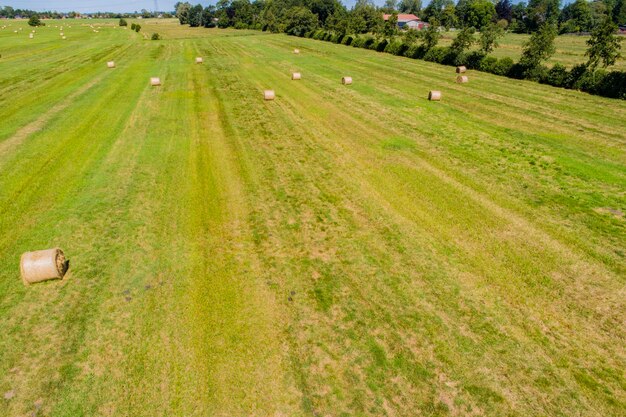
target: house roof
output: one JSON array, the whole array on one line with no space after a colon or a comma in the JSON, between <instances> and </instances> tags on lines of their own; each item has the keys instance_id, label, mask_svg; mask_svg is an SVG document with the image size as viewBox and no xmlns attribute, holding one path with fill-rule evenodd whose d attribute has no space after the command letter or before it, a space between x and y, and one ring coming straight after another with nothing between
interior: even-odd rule
<instances>
[{"instance_id":1,"label":"house roof","mask_svg":"<svg viewBox=\"0 0 626 417\"><path fill-rule=\"evenodd\" d=\"M416 15L412 14L398 14L398 22L406 22L416 20L421 20ZM391 18L391 14L385 14L384 13L383 18L385 21L389 19L390 16Z\"/></svg>"}]
</instances>

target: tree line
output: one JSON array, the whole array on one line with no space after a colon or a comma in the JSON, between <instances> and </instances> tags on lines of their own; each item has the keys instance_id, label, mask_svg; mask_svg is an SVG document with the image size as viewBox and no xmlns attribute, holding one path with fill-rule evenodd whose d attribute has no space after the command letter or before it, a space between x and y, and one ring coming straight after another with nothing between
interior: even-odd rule
<instances>
[{"instance_id":1,"label":"tree line","mask_svg":"<svg viewBox=\"0 0 626 417\"><path fill-rule=\"evenodd\" d=\"M560 0L531 0L515 4L510 0L457 0L431 0L427 7L422 7L422 0L386 0L384 6L378 8L369 0L358 0L352 9L347 9L339 0L219 0L216 4L205 7L187 2L175 3L175 13L181 23L193 26L249 28L274 32L287 32L295 26L304 27L309 31L317 28L348 33L376 33L384 29L385 23L382 18L382 13L413 13L426 22L434 18L445 29L472 27L478 29L496 21L503 28L516 33L534 33L546 22L552 22L560 33L589 32L609 18L615 25L626 25L626 0L576 0L562 8Z\"/></svg>"}]
</instances>

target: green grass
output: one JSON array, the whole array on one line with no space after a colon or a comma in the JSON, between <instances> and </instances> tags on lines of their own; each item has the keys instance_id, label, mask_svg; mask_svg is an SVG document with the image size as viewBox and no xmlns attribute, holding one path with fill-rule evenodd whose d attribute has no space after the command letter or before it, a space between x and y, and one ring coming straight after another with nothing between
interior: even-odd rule
<instances>
[{"instance_id":1,"label":"green grass","mask_svg":"<svg viewBox=\"0 0 626 417\"><path fill-rule=\"evenodd\" d=\"M80 21L62 21L67 40L61 41L52 21L33 38L12 32L22 21L0 31L0 381L0 415L93 416L412 416L416 415L617 416L626 413L625 301L626 242L626 102L470 71L470 83L459 85L449 67L323 42L257 32L182 28L170 21L142 21L142 34L114 28L115 21L104 22L98 34ZM18 273L21 252L55 246L64 248L72 264L66 280L24 287ZM443 91L442 102L426 101L430 88ZM263 89L275 89L276 101L264 102ZM163 86L150 88L150 76L160 76ZM144 39L154 31L164 35L162 42ZM343 75L353 76L353 86L340 85ZM302 72L303 80L290 81L292 71ZM106 69L108 60L116 60L117 69Z\"/></svg>"},{"instance_id":2,"label":"green grass","mask_svg":"<svg viewBox=\"0 0 626 417\"><path fill-rule=\"evenodd\" d=\"M587 41L590 36L581 36L571 34L567 35L561 35L556 38L555 42L556 52L548 61L546 65L551 66L557 63L564 64L568 69L578 64L587 62L588 58L584 55L588 48ZM522 34L507 33L498 41L499 47L491 54L498 58L509 57L517 62L521 56L525 42L530 39L530 35ZM622 54L622 57L616 61L615 65L609 68L609 70L615 70L626 71L626 55ZM449 46L456 35L456 32L449 32L444 34L440 44L443 46ZM619 37L625 39L624 35ZM478 34L474 35L478 38Z\"/></svg>"}]
</instances>

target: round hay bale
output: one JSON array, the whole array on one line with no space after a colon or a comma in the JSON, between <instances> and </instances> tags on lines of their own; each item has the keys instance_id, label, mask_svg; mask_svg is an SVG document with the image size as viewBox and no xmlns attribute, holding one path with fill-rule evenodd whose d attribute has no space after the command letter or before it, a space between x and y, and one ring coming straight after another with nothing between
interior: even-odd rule
<instances>
[{"instance_id":1,"label":"round hay bale","mask_svg":"<svg viewBox=\"0 0 626 417\"><path fill-rule=\"evenodd\" d=\"M64 40L67 38L64 36L61 38Z\"/></svg>"},{"instance_id":2,"label":"round hay bale","mask_svg":"<svg viewBox=\"0 0 626 417\"><path fill-rule=\"evenodd\" d=\"M342 77L342 84L347 85L353 84L352 83L352 78L348 76L344 76L346 77Z\"/></svg>"},{"instance_id":3,"label":"round hay bale","mask_svg":"<svg viewBox=\"0 0 626 417\"><path fill-rule=\"evenodd\" d=\"M60 36L64 36L64 33L62 32L61 31Z\"/></svg>"},{"instance_id":4,"label":"round hay bale","mask_svg":"<svg viewBox=\"0 0 626 417\"><path fill-rule=\"evenodd\" d=\"M430 91L428 96L428 100L433 101L440 101L442 95L440 91L432 90L434 91Z\"/></svg>"},{"instance_id":5,"label":"round hay bale","mask_svg":"<svg viewBox=\"0 0 626 417\"><path fill-rule=\"evenodd\" d=\"M293 72L295 73L292 73L292 80L300 80L301 78L301 73L297 72Z\"/></svg>"},{"instance_id":6,"label":"round hay bale","mask_svg":"<svg viewBox=\"0 0 626 417\"><path fill-rule=\"evenodd\" d=\"M295 54L299 54L300 52L300 50L298 49L294 49L293 53Z\"/></svg>"},{"instance_id":7,"label":"round hay bale","mask_svg":"<svg viewBox=\"0 0 626 417\"><path fill-rule=\"evenodd\" d=\"M34 38L34 36L31 32L31 34L29 34L29 38L32 39Z\"/></svg>"},{"instance_id":8,"label":"round hay bale","mask_svg":"<svg viewBox=\"0 0 626 417\"><path fill-rule=\"evenodd\" d=\"M160 78L156 77L151 77L150 80L151 85L154 86L160 86L161 84Z\"/></svg>"},{"instance_id":9,"label":"round hay bale","mask_svg":"<svg viewBox=\"0 0 626 417\"><path fill-rule=\"evenodd\" d=\"M27 285L52 279L62 279L66 272L68 267L68 263L62 250L58 248L29 252L24 253L21 257L20 264L20 269L23 282Z\"/></svg>"},{"instance_id":10,"label":"round hay bale","mask_svg":"<svg viewBox=\"0 0 626 417\"><path fill-rule=\"evenodd\" d=\"M269 100L274 100L275 98L275 94L274 90L265 90L264 93L264 100L268 101Z\"/></svg>"},{"instance_id":11,"label":"round hay bale","mask_svg":"<svg viewBox=\"0 0 626 417\"><path fill-rule=\"evenodd\" d=\"M114 61L110 61L108 62L107 63L107 67L110 68L115 68L115 63Z\"/></svg>"},{"instance_id":12,"label":"round hay bale","mask_svg":"<svg viewBox=\"0 0 626 417\"><path fill-rule=\"evenodd\" d=\"M456 73L460 74L461 73L465 73L467 70L465 66L460 66L456 67Z\"/></svg>"},{"instance_id":13,"label":"round hay bale","mask_svg":"<svg viewBox=\"0 0 626 417\"><path fill-rule=\"evenodd\" d=\"M468 81L468 77L466 76L457 76L456 82L459 83L467 83Z\"/></svg>"},{"instance_id":14,"label":"round hay bale","mask_svg":"<svg viewBox=\"0 0 626 417\"><path fill-rule=\"evenodd\" d=\"M196 57L195 61L197 65L198 64L202 64L203 62L203 58L201 57Z\"/></svg>"}]
</instances>

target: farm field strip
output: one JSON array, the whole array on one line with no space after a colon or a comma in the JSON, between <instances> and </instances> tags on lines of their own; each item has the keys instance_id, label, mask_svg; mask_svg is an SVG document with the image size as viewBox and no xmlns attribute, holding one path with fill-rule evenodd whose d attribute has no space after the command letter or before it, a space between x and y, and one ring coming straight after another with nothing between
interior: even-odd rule
<instances>
[{"instance_id":1,"label":"farm field strip","mask_svg":"<svg viewBox=\"0 0 626 417\"><path fill-rule=\"evenodd\" d=\"M194 30L163 21L143 22L144 33L161 32L168 39L154 43L110 27L88 40L81 60L69 46L54 51L54 62L74 62L73 73L50 80L39 105L30 115L16 111L38 87L25 80L28 90L10 92L16 116L0 135L0 334L0 393L13 392L13 399L0 401L0 415L213 415L217 416L406 415L618 415L626 409L624 330L625 219L607 209L626 209L625 102L470 72L470 85L456 85L452 68L317 41L242 31ZM19 253L50 246L64 247L72 260L69 278L24 289L16 266ZM442 103L427 102L426 92L436 87L445 93ZM30 78L50 70L47 63L29 64ZM262 91L270 87L278 93L275 101L263 102ZM147 79L159 76L164 85L151 89ZM352 87L339 84L343 74L355 78ZM0 61L0 91L11 87L4 77ZM61 95L69 97L60 112L53 111ZM109 72L104 63L114 58L119 67ZM302 71L303 80L290 81L292 71ZM102 52L110 41L121 49ZM23 58L15 57L11 64L27 66ZM20 134L32 123L41 128Z\"/></svg>"}]
</instances>

